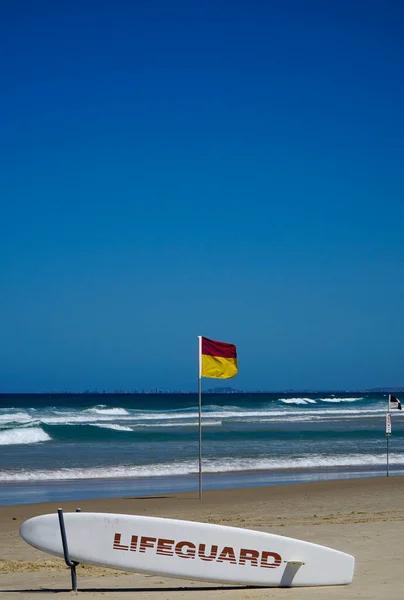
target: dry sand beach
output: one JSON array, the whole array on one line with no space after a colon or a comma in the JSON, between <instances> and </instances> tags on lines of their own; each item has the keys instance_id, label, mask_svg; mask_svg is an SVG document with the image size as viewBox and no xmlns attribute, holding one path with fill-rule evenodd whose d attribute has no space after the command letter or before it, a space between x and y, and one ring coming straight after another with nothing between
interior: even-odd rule
<instances>
[{"instance_id":1,"label":"dry sand beach","mask_svg":"<svg viewBox=\"0 0 404 600\"><path fill-rule=\"evenodd\" d=\"M287 599L298 598L318 600L351 598L397 600L404 597L403 570L402 566L404 542L404 477L375 478L205 492L201 501L194 492L148 498L127 497L123 498L8 506L0 507L0 598L17 600L21 598L43 600L56 596L61 599L76 595L70 590L70 573L63 560L52 557L28 546L19 536L19 527L23 521L33 516L54 511L60 506L66 511L79 507L84 511L112 512L170 517L236 526L276 533L330 546L356 556L356 574L352 585L331 587L278 589L268 588L240 588L133 573L82 565L77 568L79 593L84 598L105 598L116 600L131 597L139 600L162 598L169 600L192 599L254 600L264 598Z\"/></svg>"}]
</instances>

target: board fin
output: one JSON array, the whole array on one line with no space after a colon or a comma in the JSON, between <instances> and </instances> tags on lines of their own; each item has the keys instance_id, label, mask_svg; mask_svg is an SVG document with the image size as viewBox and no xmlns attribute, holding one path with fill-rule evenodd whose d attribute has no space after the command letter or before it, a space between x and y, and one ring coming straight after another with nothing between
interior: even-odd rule
<instances>
[{"instance_id":1,"label":"board fin","mask_svg":"<svg viewBox=\"0 0 404 600\"><path fill-rule=\"evenodd\" d=\"M282 562L286 563L285 569L282 576L280 583L280 587L291 587L293 583L294 578L299 570L305 563L305 562L297 560L285 560Z\"/></svg>"}]
</instances>

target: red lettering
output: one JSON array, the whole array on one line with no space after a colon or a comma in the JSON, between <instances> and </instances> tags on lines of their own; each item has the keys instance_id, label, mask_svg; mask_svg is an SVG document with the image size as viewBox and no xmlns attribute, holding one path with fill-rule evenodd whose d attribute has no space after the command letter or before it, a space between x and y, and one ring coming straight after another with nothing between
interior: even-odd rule
<instances>
[{"instance_id":1,"label":"red lettering","mask_svg":"<svg viewBox=\"0 0 404 600\"><path fill-rule=\"evenodd\" d=\"M173 553L172 547L176 541L168 539L160 538L158 539L157 550L157 554L169 556L173 556L174 552Z\"/></svg>"},{"instance_id":2,"label":"red lettering","mask_svg":"<svg viewBox=\"0 0 404 600\"><path fill-rule=\"evenodd\" d=\"M144 553L145 553L146 549L148 548L152 548L154 547L154 543L157 541L155 537L150 537L142 536L140 540L140 545L139 552Z\"/></svg>"},{"instance_id":3,"label":"red lettering","mask_svg":"<svg viewBox=\"0 0 404 600\"><path fill-rule=\"evenodd\" d=\"M264 568L274 568L280 566L282 559L280 555L278 553L272 552L263 551L262 553L261 562L260 566ZM273 558L273 562L268 562L268 558L269 559Z\"/></svg>"},{"instance_id":4,"label":"red lettering","mask_svg":"<svg viewBox=\"0 0 404 600\"><path fill-rule=\"evenodd\" d=\"M175 552L179 557L184 558L195 558L196 551L196 547L193 543L185 541L184 541L177 543L175 547ZM184 553L183 548L188 547L189 549L186 553L185 551Z\"/></svg>"},{"instance_id":5,"label":"red lettering","mask_svg":"<svg viewBox=\"0 0 404 600\"><path fill-rule=\"evenodd\" d=\"M170 556L174 556L174 552L178 557L187 559L189 558L194 559L197 555L202 561L211 562L215 560L219 563L227 562L231 564L237 564L237 559L235 553L234 548L226 545L218 555L218 545L211 545L208 551L206 544L199 544L197 549L196 545L189 541L181 541L177 543L171 539L140 536L140 543L137 535L131 535L130 546L121 543L121 533L114 533L113 549L119 550L145 553L147 549L156 548L157 555ZM282 562L282 557L276 552L263 551L262 553L256 550L241 548L238 563L241 565L248 565L253 567L270 568L276 568L280 566Z\"/></svg>"},{"instance_id":6,"label":"red lettering","mask_svg":"<svg viewBox=\"0 0 404 600\"><path fill-rule=\"evenodd\" d=\"M233 564L237 564L237 561L235 556L234 549L231 547L224 547L220 555L217 560L217 562L222 562L227 561Z\"/></svg>"},{"instance_id":7,"label":"red lettering","mask_svg":"<svg viewBox=\"0 0 404 600\"><path fill-rule=\"evenodd\" d=\"M205 554L206 546L205 544L199 544L198 551L198 556L201 560L206 561L211 561L215 560L216 557L218 552L218 546L216 545L212 545L210 555L208 556Z\"/></svg>"},{"instance_id":8,"label":"red lettering","mask_svg":"<svg viewBox=\"0 0 404 600\"><path fill-rule=\"evenodd\" d=\"M113 549L122 550L128 550L129 548L129 546L121 544L121 535L120 533L116 533L114 536Z\"/></svg>"},{"instance_id":9,"label":"red lettering","mask_svg":"<svg viewBox=\"0 0 404 600\"><path fill-rule=\"evenodd\" d=\"M138 536L132 535L131 539L130 550L136 552L138 540Z\"/></svg>"},{"instance_id":10,"label":"red lettering","mask_svg":"<svg viewBox=\"0 0 404 600\"><path fill-rule=\"evenodd\" d=\"M241 549L240 551L240 555L239 564L241 565L245 565L247 560L251 562L251 566L258 567L258 564L259 552L255 550L245 549Z\"/></svg>"}]
</instances>

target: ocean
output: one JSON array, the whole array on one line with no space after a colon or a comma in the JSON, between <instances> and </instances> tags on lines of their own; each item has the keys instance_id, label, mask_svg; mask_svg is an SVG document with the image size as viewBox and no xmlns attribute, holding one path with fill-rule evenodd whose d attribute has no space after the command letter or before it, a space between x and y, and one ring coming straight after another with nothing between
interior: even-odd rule
<instances>
[{"instance_id":1,"label":"ocean","mask_svg":"<svg viewBox=\"0 0 404 600\"><path fill-rule=\"evenodd\" d=\"M4 395L0 395L0 505L35 502L75 500L99 497L137 496L192 491L198 494L199 476L198 398L196 394L74 394ZM220 394L205 393L202 397L202 455L203 489L255 486L357 477L386 476L387 443L385 432L385 423L388 395L380 393L264 393ZM404 411L392 410L392 434L389 439L389 472L391 476L404 474Z\"/></svg>"}]
</instances>

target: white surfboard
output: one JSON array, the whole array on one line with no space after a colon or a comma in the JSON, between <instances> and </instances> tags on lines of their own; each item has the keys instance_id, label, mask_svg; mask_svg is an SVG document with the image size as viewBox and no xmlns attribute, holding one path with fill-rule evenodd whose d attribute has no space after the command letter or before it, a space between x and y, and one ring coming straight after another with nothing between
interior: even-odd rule
<instances>
[{"instance_id":1,"label":"white surfboard","mask_svg":"<svg viewBox=\"0 0 404 600\"><path fill-rule=\"evenodd\" d=\"M353 578L355 561L353 556L324 546L268 533L226 526L154 517L117 514L76 512L64 514L65 527L70 559L74 561L132 571L189 579L239 585L267 586L276 587L337 585L350 583ZM26 542L39 549L60 557L64 557L59 522L57 513L33 517L22 524L20 534Z\"/></svg>"}]
</instances>

